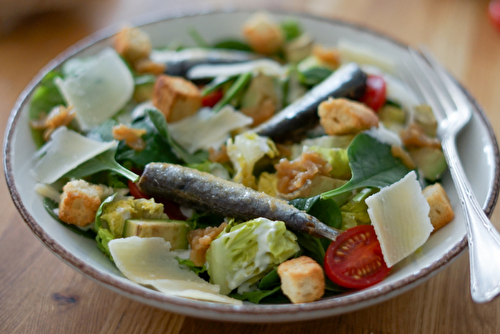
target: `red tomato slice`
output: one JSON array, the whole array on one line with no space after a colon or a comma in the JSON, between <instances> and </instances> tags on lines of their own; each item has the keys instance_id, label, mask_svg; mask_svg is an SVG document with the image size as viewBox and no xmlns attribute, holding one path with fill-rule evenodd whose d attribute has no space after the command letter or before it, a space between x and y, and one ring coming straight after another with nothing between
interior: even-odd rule
<instances>
[{"instance_id":1,"label":"red tomato slice","mask_svg":"<svg viewBox=\"0 0 500 334\"><path fill-rule=\"evenodd\" d=\"M496 0L494 0L490 2L489 7L489 16L492 23L497 30L500 31L500 1Z\"/></svg>"},{"instance_id":2,"label":"red tomato slice","mask_svg":"<svg viewBox=\"0 0 500 334\"><path fill-rule=\"evenodd\" d=\"M370 286L382 280L389 273L389 269L384 261L379 241L377 239L373 226L369 225L362 225L348 229L335 239L335 241L331 243L326 252L324 264L326 275L335 283L341 286L349 288L360 289Z\"/></svg>"},{"instance_id":3,"label":"red tomato slice","mask_svg":"<svg viewBox=\"0 0 500 334\"><path fill-rule=\"evenodd\" d=\"M145 194L142 193L139 189L136 183L132 182L133 181L128 180L128 185L130 193L134 198L139 199L147 199L151 198L149 197Z\"/></svg>"},{"instance_id":4,"label":"red tomato slice","mask_svg":"<svg viewBox=\"0 0 500 334\"><path fill-rule=\"evenodd\" d=\"M202 105L205 107L209 107L211 108L215 106L219 100L221 100L223 96L223 94L222 90L216 90L202 97Z\"/></svg>"},{"instance_id":5,"label":"red tomato slice","mask_svg":"<svg viewBox=\"0 0 500 334\"><path fill-rule=\"evenodd\" d=\"M382 76L376 75L369 75L366 82L367 86L366 91L360 101L375 111L377 111L385 104L386 100L386 85L385 81Z\"/></svg>"},{"instance_id":6,"label":"red tomato slice","mask_svg":"<svg viewBox=\"0 0 500 334\"><path fill-rule=\"evenodd\" d=\"M171 201L164 199L154 199L158 203L162 203L164 206L164 212L168 215L169 219L178 220L188 220L182 213L178 205ZM136 183L129 180L128 185L130 193L134 198L138 199L142 198L145 199L150 199L150 197L140 191Z\"/></svg>"}]
</instances>

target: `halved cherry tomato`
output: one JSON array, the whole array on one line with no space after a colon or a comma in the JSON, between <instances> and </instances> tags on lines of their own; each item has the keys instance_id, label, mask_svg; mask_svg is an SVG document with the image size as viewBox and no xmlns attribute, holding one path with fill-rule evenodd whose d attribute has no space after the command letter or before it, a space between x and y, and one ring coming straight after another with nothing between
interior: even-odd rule
<instances>
[{"instance_id":1,"label":"halved cherry tomato","mask_svg":"<svg viewBox=\"0 0 500 334\"><path fill-rule=\"evenodd\" d=\"M489 16L492 23L497 30L500 31L500 1L496 0L494 0L490 2L489 7Z\"/></svg>"},{"instance_id":2,"label":"halved cherry tomato","mask_svg":"<svg viewBox=\"0 0 500 334\"><path fill-rule=\"evenodd\" d=\"M367 86L366 91L360 101L375 111L377 111L385 104L386 100L386 85L385 81L382 76L376 75L369 75L366 82Z\"/></svg>"},{"instance_id":3,"label":"halved cherry tomato","mask_svg":"<svg viewBox=\"0 0 500 334\"><path fill-rule=\"evenodd\" d=\"M223 96L223 93L221 89L211 92L203 97L202 98L202 105L205 107L209 107L211 108L215 106L219 100L221 100Z\"/></svg>"},{"instance_id":4,"label":"halved cherry tomato","mask_svg":"<svg viewBox=\"0 0 500 334\"><path fill-rule=\"evenodd\" d=\"M154 199L158 203L162 203L164 206L164 212L168 215L169 219L180 220L186 220L187 218L182 213L178 205L170 200L162 199ZM136 183L129 180L128 185L130 193L134 198L139 199L141 198L146 199L152 198L141 192Z\"/></svg>"},{"instance_id":5,"label":"halved cherry tomato","mask_svg":"<svg viewBox=\"0 0 500 334\"><path fill-rule=\"evenodd\" d=\"M335 241L331 243L326 252L324 263L325 273L333 282L341 286L349 288L360 289L370 286L380 281L389 273L389 269L384 261L379 241L377 239L373 226L369 225L362 225L348 229L335 239Z\"/></svg>"}]
</instances>

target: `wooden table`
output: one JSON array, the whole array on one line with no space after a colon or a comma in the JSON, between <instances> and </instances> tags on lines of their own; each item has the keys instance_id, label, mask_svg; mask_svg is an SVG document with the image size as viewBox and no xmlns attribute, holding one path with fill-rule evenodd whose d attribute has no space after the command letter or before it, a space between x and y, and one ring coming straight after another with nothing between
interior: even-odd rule
<instances>
[{"instance_id":1,"label":"wooden table","mask_svg":"<svg viewBox=\"0 0 500 334\"><path fill-rule=\"evenodd\" d=\"M0 223L0 333L254 333L324 333L327 329L340 333L500 333L500 299L487 304L477 305L472 302L469 293L469 274L467 253L463 254L452 264L425 283L407 293L375 306L348 314L315 321L288 324L254 325L214 322L173 314L129 300L102 287L73 270L54 256L37 240L24 223L11 201L3 177L0 183L0 210L3 214ZM304 2L297 0L282 0L271 3L263 0L253 0L252 8L279 8L344 19L370 27L413 45L425 44L473 94L486 111L496 133L500 133L500 116L496 112L500 105L500 33L494 30L487 18L487 0L357 0L311 0ZM222 0L189 0L180 2L169 0L108 0L93 3L74 11L49 14L26 19L18 28L0 39L0 114L1 128L5 127L11 108L22 90L41 67L60 52L87 35L110 24L125 21L138 15L159 9L175 11L192 8L249 7L246 1L227 2ZM492 218L496 226L500 227L499 210Z\"/></svg>"}]
</instances>

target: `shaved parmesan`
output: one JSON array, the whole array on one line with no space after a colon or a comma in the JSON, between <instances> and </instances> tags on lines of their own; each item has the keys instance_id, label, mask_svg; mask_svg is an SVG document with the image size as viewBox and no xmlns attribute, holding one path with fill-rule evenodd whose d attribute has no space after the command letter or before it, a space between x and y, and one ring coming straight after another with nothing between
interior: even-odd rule
<instances>
[{"instance_id":1,"label":"shaved parmesan","mask_svg":"<svg viewBox=\"0 0 500 334\"><path fill-rule=\"evenodd\" d=\"M94 57L87 59L74 59L70 60L64 65L63 70L65 74L65 78L56 78L55 82L62 94L68 105L72 105L76 113L76 118L82 128L87 129L100 124L108 119L121 109L131 99L134 89L134 83L132 75L125 64L113 49L107 48Z\"/></svg>"},{"instance_id":2,"label":"shaved parmesan","mask_svg":"<svg viewBox=\"0 0 500 334\"><path fill-rule=\"evenodd\" d=\"M116 146L116 141L106 142L101 142L85 137L74 131L69 130L65 127L61 127L52 133L51 138L36 154L34 158L34 166L31 171L34 177L38 182L50 184L57 180L65 174L84 162L109 149Z\"/></svg>"},{"instance_id":3,"label":"shaved parmesan","mask_svg":"<svg viewBox=\"0 0 500 334\"><path fill-rule=\"evenodd\" d=\"M353 42L345 39L341 39L338 43L337 49L341 56L342 62L355 62L359 64L366 64L375 66L380 68L387 72L392 73L396 73L395 69L396 67L394 61L386 56L379 53L372 49L358 43Z\"/></svg>"},{"instance_id":4,"label":"shaved parmesan","mask_svg":"<svg viewBox=\"0 0 500 334\"><path fill-rule=\"evenodd\" d=\"M211 78L221 76L226 77L230 77L239 75L250 72L256 74L261 73L268 76L280 77L286 73L286 68L274 60L266 59L260 59L241 63L227 64L203 64L195 66L187 72L187 78L191 80L203 78Z\"/></svg>"},{"instance_id":5,"label":"shaved parmesan","mask_svg":"<svg viewBox=\"0 0 500 334\"><path fill-rule=\"evenodd\" d=\"M401 180L383 189L379 192L366 199L369 215L380 243L383 256L388 268L392 266L412 253L425 243L433 229L428 215L430 208L425 198L422 194L420 185L417 180L415 171L411 171Z\"/></svg>"},{"instance_id":6,"label":"shaved parmesan","mask_svg":"<svg viewBox=\"0 0 500 334\"><path fill-rule=\"evenodd\" d=\"M236 129L244 127L252 124L253 119L239 112L235 111L233 107L229 106L224 106L219 112L215 113L209 108L205 108L193 116L185 118L177 122L167 125L173 138L184 148L190 153L193 153L200 149L219 148L230 136L230 132Z\"/></svg>"},{"instance_id":7,"label":"shaved parmesan","mask_svg":"<svg viewBox=\"0 0 500 334\"><path fill-rule=\"evenodd\" d=\"M219 294L220 289L218 285L214 285L207 282L190 270L181 266L176 259L178 256L177 252L170 251L171 245L162 238L141 238L133 236L128 238L116 239L109 242L110 251L117 267L127 278L137 283L154 287L159 291L169 295L193 299L240 305L241 301L225 296Z\"/></svg>"},{"instance_id":8,"label":"shaved parmesan","mask_svg":"<svg viewBox=\"0 0 500 334\"><path fill-rule=\"evenodd\" d=\"M197 282L193 282L176 280L168 280L159 280L151 281L150 284L159 291L170 295L192 299L237 305L241 305L242 301L219 294L219 286L205 282L203 285Z\"/></svg>"}]
</instances>

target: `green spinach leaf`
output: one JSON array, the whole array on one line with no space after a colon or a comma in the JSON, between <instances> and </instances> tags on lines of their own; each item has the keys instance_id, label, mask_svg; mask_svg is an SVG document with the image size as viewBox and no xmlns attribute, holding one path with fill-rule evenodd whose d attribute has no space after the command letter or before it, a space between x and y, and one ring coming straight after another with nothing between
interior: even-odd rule
<instances>
[{"instance_id":1,"label":"green spinach leaf","mask_svg":"<svg viewBox=\"0 0 500 334\"><path fill-rule=\"evenodd\" d=\"M382 188L390 185L404 177L410 171L399 158L394 157L391 152L391 146L380 142L367 134L361 133L356 136L348 148L349 164L352 172L352 176L349 182L338 188L321 194L321 199L328 199L361 188L369 187Z\"/></svg>"},{"instance_id":2,"label":"green spinach leaf","mask_svg":"<svg viewBox=\"0 0 500 334\"><path fill-rule=\"evenodd\" d=\"M260 280L258 287L262 290L268 290L272 288L275 288L275 286L281 285L280 277L279 276L277 272L277 268L275 268Z\"/></svg>"},{"instance_id":3,"label":"green spinach leaf","mask_svg":"<svg viewBox=\"0 0 500 334\"><path fill-rule=\"evenodd\" d=\"M252 50L250 46L246 43L237 40L229 39L228 40L224 40L216 43L213 45L213 48L224 49L234 50L252 52Z\"/></svg>"},{"instance_id":4,"label":"green spinach leaf","mask_svg":"<svg viewBox=\"0 0 500 334\"><path fill-rule=\"evenodd\" d=\"M81 178L104 170L108 170L113 171L121 175L134 182L138 180L139 176L136 174L117 163L115 159L116 148L112 148L83 163L74 169L65 174L65 177L74 178Z\"/></svg>"},{"instance_id":5,"label":"green spinach leaf","mask_svg":"<svg viewBox=\"0 0 500 334\"><path fill-rule=\"evenodd\" d=\"M286 19L281 22L281 29L285 37L285 41L290 41L298 37L302 34L302 28L297 20L293 19L289 18L291 19Z\"/></svg>"},{"instance_id":6,"label":"green spinach leaf","mask_svg":"<svg viewBox=\"0 0 500 334\"><path fill-rule=\"evenodd\" d=\"M170 134L168 130L168 126L165 117L159 110L151 109L147 110L147 114L159 133L167 142L170 146L173 152L181 159L188 164L195 164L200 163L208 159L208 152L204 151L201 151L194 154L190 154L173 139Z\"/></svg>"},{"instance_id":7,"label":"green spinach leaf","mask_svg":"<svg viewBox=\"0 0 500 334\"><path fill-rule=\"evenodd\" d=\"M236 293L231 294L228 296L241 300L247 300L253 303L257 304L261 303L262 300L275 294L281 291L281 286L278 286L273 289L269 290L260 290L249 292L245 292L241 295ZM288 301L287 299L285 302Z\"/></svg>"},{"instance_id":8,"label":"green spinach leaf","mask_svg":"<svg viewBox=\"0 0 500 334\"><path fill-rule=\"evenodd\" d=\"M330 69L321 67L314 67L308 69L304 71L299 71L298 74L299 81L304 85L309 86L313 86L321 82L327 78L332 72Z\"/></svg>"},{"instance_id":9,"label":"green spinach leaf","mask_svg":"<svg viewBox=\"0 0 500 334\"><path fill-rule=\"evenodd\" d=\"M180 265L183 265L187 267L192 271L199 275L207 271L205 264L201 267L196 266L191 260L187 259L182 259L178 257L176 258Z\"/></svg>"}]
</instances>

